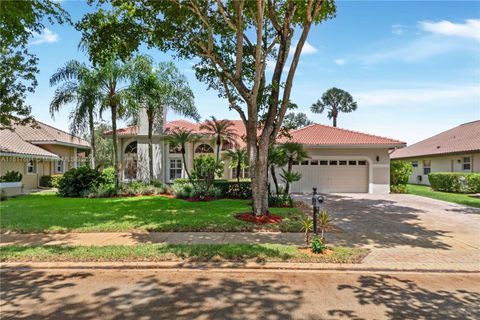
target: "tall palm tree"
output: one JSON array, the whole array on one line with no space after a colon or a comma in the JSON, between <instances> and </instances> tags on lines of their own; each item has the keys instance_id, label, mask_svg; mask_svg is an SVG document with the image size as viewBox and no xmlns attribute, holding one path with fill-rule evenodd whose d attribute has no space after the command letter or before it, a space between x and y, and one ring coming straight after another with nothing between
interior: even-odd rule
<instances>
[{"instance_id":1,"label":"tall palm tree","mask_svg":"<svg viewBox=\"0 0 480 320\"><path fill-rule=\"evenodd\" d=\"M50 79L50 85L53 86L63 83L55 91L54 96L50 104L50 112L53 119L55 112L59 112L62 106L71 103L75 103L75 107L70 114L70 131L74 135L88 131L92 153L91 154L90 163L92 168L96 168L95 120L97 105L99 98L99 89L96 72L86 65L75 60L71 60L53 74Z\"/></svg>"},{"instance_id":2,"label":"tall palm tree","mask_svg":"<svg viewBox=\"0 0 480 320\"><path fill-rule=\"evenodd\" d=\"M246 168L248 164L248 154L246 149L236 149L232 150L227 150L227 157L231 160L230 167L236 170L237 181L239 185L240 183L240 179L241 169Z\"/></svg>"},{"instance_id":3,"label":"tall palm tree","mask_svg":"<svg viewBox=\"0 0 480 320\"><path fill-rule=\"evenodd\" d=\"M187 166L186 159L186 144L194 141L197 139L197 135L192 132L194 131L181 128L175 128L167 137L167 142L172 146L176 147L180 147L185 172L186 172L187 176L191 183L193 183L190 173Z\"/></svg>"},{"instance_id":4,"label":"tall palm tree","mask_svg":"<svg viewBox=\"0 0 480 320\"><path fill-rule=\"evenodd\" d=\"M171 62L162 62L154 66L152 57L146 56L140 56L135 59L133 65L135 72L131 88L136 107L145 108L148 124L148 142L149 174L150 180L154 180L153 159L153 138L154 122L160 118L166 110L163 108L170 108L176 112L185 116L190 117L198 121L200 117L194 103L194 96L186 78ZM138 117L140 113L138 108L131 108L129 114L138 124Z\"/></svg>"},{"instance_id":5,"label":"tall palm tree","mask_svg":"<svg viewBox=\"0 0 480 320\"><path fill-rule=\"evenodd\" d=\"M288 159L286 155L286 154L282 148L274 146L269 147L268 162L270 169L270 173L275 186L275 190L277 195L279 194L279 188L278 181L276 173L276 167L282 167L287 164Z\"/></svg>"},{"instance_id":6,"label":"tall palm tree","mask_svg":"<svg viewBox=\"0 0 480 320\"><path fill-rule=\"evenodd\" d=\"M226 141L230 143L234 143L238 135L234 128L234 124L232 121L224 119L225 120L217 120L213 115L210 120L206 120L200 127L200 129L205 131L213 136L216 146L217 152L216 159L218 163L220 156L220 149L223 141Z\"/></svg>"},{"instance_id":7,"label":"tall palm tree","mask_svg":"<svg viewBox=\"0 0 480 320\"><path fill-rule=\"evenodd\" d=\"M336 127L337 125L337 119L339 112L348 113L357 110L357 102L354 101L350 93L346 91L334 87L326 91L322 96L321 100L319 100L311 106L311 111L314 113L322 113L325 109L329 110L327 115L329 119L333 119L333 126Z\"/></svg>"},{"instance_id":8,"label":"tall palm tree","mask_svg":"<svg viewBox=\"0 0 480 320\"><path fill-rule=\"evenodd\" d=\"M283 172L283 176L287 177L286 181L285 192L287 194L289 193L289 189L291 181L293 180L289 178L297 178L299 177L292 172L293 164L296 160L299 162L309 157L308 153L304 150L303 145L297 143L289 142L281 145L279 148L284 152L287 159L287 170Z\"/></svg>"}]
</instances>

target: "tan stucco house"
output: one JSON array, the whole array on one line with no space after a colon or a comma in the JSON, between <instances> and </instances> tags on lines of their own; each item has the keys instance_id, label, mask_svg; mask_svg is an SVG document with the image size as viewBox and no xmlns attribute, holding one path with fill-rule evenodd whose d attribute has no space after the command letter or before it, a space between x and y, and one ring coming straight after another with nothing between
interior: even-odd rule
<instances>
[{"instance_id":1,"label":"tan stucco house","mask_svg":"<svg viewBox=\"0 0 480 320\"><path fill-rule=\"evenodd\" d=\"M395 150L391 155L391 160L403 160L411 162L413 167L413 173L410 177L409 182L415 184L420 184L429 185L428 174L431 172L480 172L480 120L465 123L402 149Z\"/></svg>"},{"instance_id":2,"label":"tan stucco house","mask_svg":"<svg viewBox=\"0 0 480 320\"><path fill-rule=\"evenodd\" d=\"M8 171L19 171L23 176L22 180L23 188L28 189L33 189L39 186L40 177L45 175L62 174L69 169L78 166L80 161L79 154L85 154L90 148L89 143L80 138L36 120L36 124L18 125L14 125L12 129L4 129L0 130L0 175L4 175Z\"/></svg>"},{"instance_id":3,"label":"tan stucco house","mask_svg":"<svg viewBox=\"0 0 480 320\"><path fill-rule=\"evenodd\" d=\"M405 146L404 142L397 140L319 124L314 124L307 127L289 132L291 138L279 141L294 141L304 145L311 158L300 163L294 164L294 170L302 174L302 180L292 185L292 192L305 193L311 192L313 187L318 187L320 192L326 193L343 192L374 193L384 194L389 192L389 178L390 150ZM186 128L198 134L203 138L194 144L187 145L186 160L188 168L193 168L193 158L206 153L215 154L217 148L211 143L212 138L199 128L201 124L182 120L168 121L164 120L156 126L153 138L154 142L154 173L156 178L171 184L175 179L186 177L180 152L167 144L165 137L176 128ZM148 179L148 161L147 128L145 117L140 117L139 125L116 130L119 141L118 156L122 166L121 179L126 180L135 179L144 180ZM225 143L221 149L221 158L225 159L224 179L235 179L235 174L224 154L232 145ZM242 120L231 120L240 138L236 141L237 147L245 147L245 129ZM241 173L241 178L248 178L248 168ZM111 136L112 132L106 132L105 135Z\"/></svg>"}]
</instances>

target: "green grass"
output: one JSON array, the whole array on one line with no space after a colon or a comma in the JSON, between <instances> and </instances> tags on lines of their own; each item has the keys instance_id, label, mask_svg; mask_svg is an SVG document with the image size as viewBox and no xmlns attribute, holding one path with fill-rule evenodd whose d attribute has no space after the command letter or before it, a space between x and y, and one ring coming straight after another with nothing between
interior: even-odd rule
<instances>
[{"instance_id":1,"label":"green grass","mask_svg":"<svg viewBox=\"0 0 480 320\"><path fill-rule=\"evenodd\" d=\"M62 261L75 262L150 261L239 261L243 262L250 261L264 262L268 261L341 263L359 263L368 253L368 249L340 247L332 247L333 252L328 255L310 256L293 246L273 244L257 244L183 245L144 244L133 246L61 246L57 245L47 246L20 246L16 245L0 247L0 262L58 262Z\"/></svg>"},{"instance_id":2,"label":"green grass","mask_svg":"<svg viewBox=\"0 0 480 320\"><path fill-rule=\"evenodd\" d=\"M480 199L472 197L466 194L449 193L447 192L433 191L429 186L415 185L408 185L407 189L408 193L412 194L431 198L465 205L480 208Z\"/></svg>"},{"instance_id":3,"label":"green grass","mask_svg":"<svg viewBox=\"0 0 480 320\"><path fill-rule=\"evenodd\" d=\"M0 228L2 232L10 231L26 233L31 232L100 232L171 231L252 231L259 227L253 224L237 220L234 216L237 213L250 211L249 201L225 199L207 202L188 202L183 200L157 196L151 196L116 198L61 198L52 193L35 193L29 195L12 198L0 203ZM283 231L287 232L300 231L299 219L305 215L295 208L272 208L271 212L285 217L282 223L261 226L263 228L274 231Z\"/></svg>"}]
</instances>

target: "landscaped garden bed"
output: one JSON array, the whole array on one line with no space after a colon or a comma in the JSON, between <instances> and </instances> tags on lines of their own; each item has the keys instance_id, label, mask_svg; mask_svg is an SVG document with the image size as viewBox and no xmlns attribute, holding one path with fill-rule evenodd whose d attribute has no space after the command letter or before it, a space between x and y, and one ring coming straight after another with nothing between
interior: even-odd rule
<instances>
[{"instance_id":1,"label":"landscaped garden bed","mask_svg":"<svg viewBox=\"0 0 480 320\"><path fill-rule=\"evenodd\" d=\"M4 246L0 248L0 262L109 262L116 261L129 262L146 261L150 262L161 261L221 262L219 261L227 261L244 262L248 261L263 262L306 262L329 263L360 263L368 253L368 249L340 247L329 247L325 254L310 254L294 246L271 244L230 244L208 245L203 244L185 245L144 244L133 246L35 246Z\"/></svg>"}]
</instances>

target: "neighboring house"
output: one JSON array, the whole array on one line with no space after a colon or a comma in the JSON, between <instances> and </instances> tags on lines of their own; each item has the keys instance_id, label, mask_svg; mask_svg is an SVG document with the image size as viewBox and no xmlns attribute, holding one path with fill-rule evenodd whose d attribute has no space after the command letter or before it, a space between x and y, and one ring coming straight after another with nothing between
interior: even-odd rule
<instances>
[{"instance_id":1,"label":"neighboring house","mask_svg":"<svg viewBox=\"0 0 480 320\"><path fill-rule=\"evenodd\" d=\"M389 193L389 166L390 162L389 151L395 148L403 147L406 143L396 140L318 124L314 124L307 127L290 132L291 140L303 144L311 157L301 163L294 165L294 170L302 173L302 180L293 184L291 192L311 192L313 187L318 187L320 192L326 193L341 192ZM201 135L200 141L187 145L186 160L188 168L192 169L194 157L204 154L210 154L215 155L216 149L211 136L206 135L204 131L199 130L200 124L179 120L168 122L164 120L156 128L153 136L154 144L154 173L156 178L171 184L175 179L186 177L183 167L182 157L178 149L168 145L165 138L172 130L179 127L189 129ZM119 144L118 155L122 167L121 174L121 179L125 180L136 179L144 180L148 178L148 160L147 127L144 113L140 118L139 125L117 130ZM235 179L235 171L229 167L229 161L224 156L225 150L234 147L226 142L222 147L221 156L225 161L224 179ZM236 142L239 148L245 147L245 129L241 120L232 120L237 132L240 137ZM244 169L240 178L248 178L248 169ZM111 136L112 132L105 132L105 136ZM287 140L283 139L279 143Z\"/></svg>"},{"instance_id":2,"label":"neighboring house","mask_svg":"<svg viewBox=\"0 0 480 320\"><path fill-rule=\"evenodd\" d=\"M78 155L83 154L90 149L89 143L82 139L38 121L36 125L31 124L23 125L14 125L13 130L5 129L0 130L0 175L4 175L6 171L19 171L23 176L22 182L24 188L29 189L38 188L40 177L45 175L62 174L69 169L78 166L80 160Z\"/></svg>"},{"instance_id":3,"label":"neighboring house","mask_svg":"<svg viewBox=\"0 0 480 320\"><path fill-rule=\"evenodd\" d=\"M465 123L407 147L394 151L391 155L391 160L403 160L411 162L414 170L409 180L409 183L429 185L428 174L431 172L480 172L480 120L476 121Z\"/></svg>"}]
</instances>

